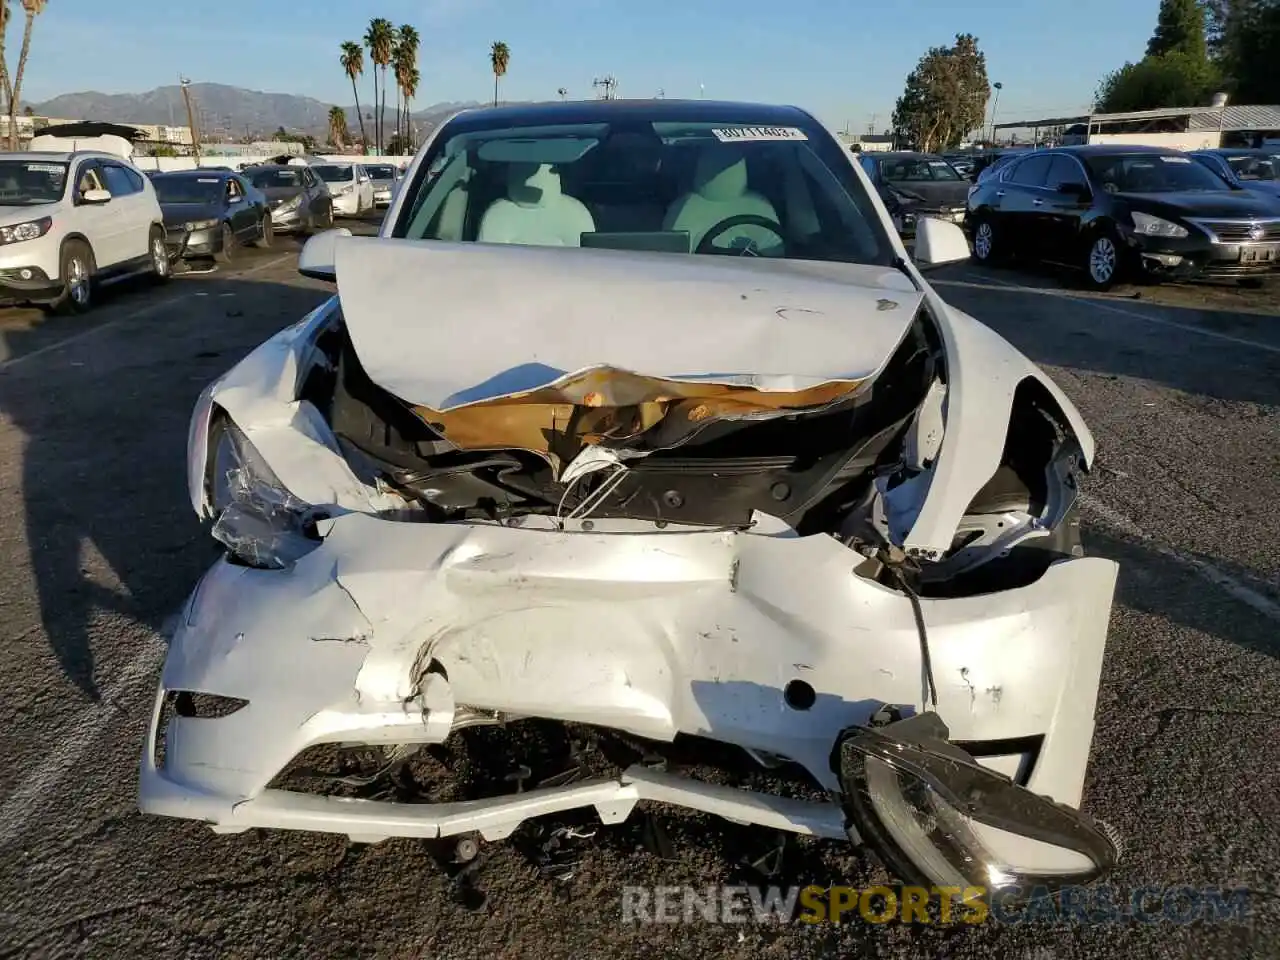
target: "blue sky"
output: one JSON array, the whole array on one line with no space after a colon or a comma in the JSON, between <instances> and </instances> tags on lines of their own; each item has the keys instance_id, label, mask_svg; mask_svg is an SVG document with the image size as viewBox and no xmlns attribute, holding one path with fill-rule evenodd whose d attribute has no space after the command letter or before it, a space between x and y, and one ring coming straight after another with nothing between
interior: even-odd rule
<instances>
[{"instance_id":1,"label":"blue sky","mask_svg":"<svg viewBox=\"0 0 1280 960\"><path fill-rule=\"evenodd\" d=\"M613 73L621 96L698 97L701 84L707 97L793 103L810 109L829 125L865 130L872 119L883 128L906 75L927 46L946 43L958 31L974 32L987 56L990 79L1002 81L1000 120L1067 113L1085 106L1102 74L1129 59L1139 59L1154 24L1159 0L909 0L906 4L826 0L686 0L646 3L601 0L379 0L374 5L338 0L226 0L188 5L167 0L133 0L112 6L92 0L54 0L38 20L22 96L37 101L71 90L139 92L174 82L180 70L193 78L350 104L350 89L337 63L338 43L361 37L370 15L415 25L422 35L420 103L489 98L493 92L486 51L493 40L507 41L513 55L502 95L514 99L551 99L562 85L575 97L590 97L592 77ZM16 3L7 41L9 63L15 65L21 37L21 9ZM362 98L372 93L367 74Z\"/></svg>"}]
</instances>

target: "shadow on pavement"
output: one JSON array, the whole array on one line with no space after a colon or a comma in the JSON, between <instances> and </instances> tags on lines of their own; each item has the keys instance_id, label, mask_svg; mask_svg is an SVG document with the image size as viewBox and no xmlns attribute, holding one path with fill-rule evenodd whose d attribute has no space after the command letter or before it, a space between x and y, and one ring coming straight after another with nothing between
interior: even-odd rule
<instances>
[{"instance_id":1,"label":"shadow on pavement","mask_svg":"<svg viewBox=\"0 0 1280 960\"><path fill-rule=\"evenodd\" d=\"M136 319L124 319L108 334L74 343L28 364L14 365L0 377L0 410L25 436L22 475L27 537L42 623L63 672L92 700L100 697L90 630L95 613L108 609L158 629L213 556L214 542L201 530L185 496L185 448L189 417L198 392L258 344L311 309L329 295L323 290L271 282L213 276L172 283L192 285L178 304Z\"/></svg>"},{"instance_id":2,"label":"shadow on pavement","mask_svg":"<svg viewBox=\"0 0 1280 960\"><path fill-rule=\"evenodd\" d=\"M1154 382L1192 395L1280 407L1280 328L1274 316L1110 298L1103 299L1070 290L1031 286L1024 275L1010 271L993 280L962 266L938 271L928 277L946 301L996 330L1037 364Z\"/></svg>"}]
</instances>

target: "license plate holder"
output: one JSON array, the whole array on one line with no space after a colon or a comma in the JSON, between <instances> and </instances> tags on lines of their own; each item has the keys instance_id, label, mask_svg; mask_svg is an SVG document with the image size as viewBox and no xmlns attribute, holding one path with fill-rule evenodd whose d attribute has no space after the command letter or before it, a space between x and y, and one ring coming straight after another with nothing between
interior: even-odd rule
<instances>
[{"instance_id":1,"label":"license plate holder","mask_svg":"<svg viewBox=\"0 0 1280 960\"><path fill-rule=\"evenodd\" d=\"M1256 244L1242 247L1240 253L1240 263L1275 263L1280 262L1280 243L1268 243L1266 244Z\"/></svg>"}]
</instances>

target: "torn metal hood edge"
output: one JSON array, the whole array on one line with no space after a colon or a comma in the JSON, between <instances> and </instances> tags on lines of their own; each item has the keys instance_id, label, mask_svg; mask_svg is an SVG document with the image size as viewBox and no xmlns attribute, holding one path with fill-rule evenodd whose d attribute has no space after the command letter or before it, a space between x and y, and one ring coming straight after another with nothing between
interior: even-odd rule
<instances>
[{"instance_id":1,"label":"torn metal hood edge","mask_svg":"<svg viewBox=\"0 0 1280 960\"><path fill-rule=\"evenodd\" d=\"M745 258L687 257L639 252L343 237L335 245L335 269L348 336L370 380L407 403L443 412L572 382L592 370L613 369L659 380L791 392L847 381L852 388L878 372L909 327L923 297L900 272L886 267Z\"/></svg>"}]
</instances>

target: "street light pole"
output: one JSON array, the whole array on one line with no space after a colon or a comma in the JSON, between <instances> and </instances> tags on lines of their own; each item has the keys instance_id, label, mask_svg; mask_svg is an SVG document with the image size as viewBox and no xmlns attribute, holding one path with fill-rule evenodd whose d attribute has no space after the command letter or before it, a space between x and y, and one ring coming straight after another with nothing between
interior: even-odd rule
<instances>
[{"instance_id":1,"label":"street light pole","mask_svg":"<svg viewBox=\"0 0 1280 960\"><path fill-rule=\"evenodd\" d=\"M180 85L184 98L192 139L192 151L196 166L200 167L199 140L189 90L190 82L188 78L180 77Z\"/></svg>"},{"instance_id":2,"label":"street light pole","mask_svg":"<svg viewBox=\"0 0 1280 960\"><path fill-rule=\"evenodd\" d=\"M994 146L996 136L995 127L1000 93L1003 87L1002 82L995 82L993 86L995 93L992 110L991 127L991 140Z\"/></svg>"}]
</instances>

